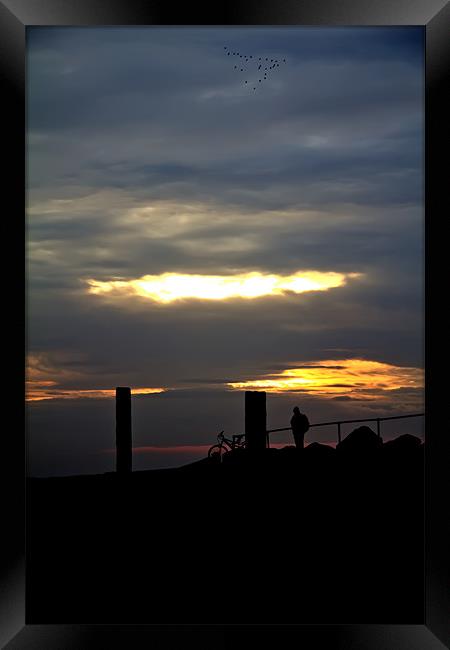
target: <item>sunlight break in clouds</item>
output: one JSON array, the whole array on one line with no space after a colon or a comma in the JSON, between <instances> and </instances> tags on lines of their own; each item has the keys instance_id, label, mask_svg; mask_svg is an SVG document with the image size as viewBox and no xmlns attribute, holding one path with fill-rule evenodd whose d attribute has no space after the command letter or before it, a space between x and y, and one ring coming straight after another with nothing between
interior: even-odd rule
<instances>
[{"instance_id":1,"label":"sunlight break in clouds","mask_svg":"<svg viewBox=\"0 0 450 650\"><path fill-rule=\"evenodd\" d=\"M71 355L62 353L58 354L53 358L44 353L32 353L27 356L25 391L25 398L27 402L35 402L51 400L69 400L89 398L93 399L106 398L115 398L115 388L75 388L67 387L67 383L82 385L88 383L92 386L93 378L85 371L71 367ZM131 392L133 396L162 393L167 389L159 387L134 387ZM109 383L103 379L102 384Z\"/></svg>"},{"instance_id":2,"label":"sunlight break in clouds","mask_svg":"<svg viewBox=\"0 0 450 650\"><path fill-rule=\"evenodd\" d=\"M386 391L401 389L419 389L424 387L423 369L411 367L401 367L385 363L360 359L346 359L344 360L332 360L304 363L301 367L286 369L280 373L267 375L260 379L229 383L229 388L241 390L263 390L273 393L298 392L305 392L323 397L331 397L342 396L368 400L378 399Z\"/></svg>"},{"instance_id":3,"label":"sunlight break in clouds","mask_svg":"<svg viewBox=\"0 0 450 650\"><path fill-rule=\"evenodd\" d=\"M31 381L26 382L26 401L32 402L39 401L61 399L77 399L92 398L96 399L103 398L115 398L116 393L115 389L64 389L53 387L58 383L53 381ZM161 393L166 390L162 388L136 388L132 389L132 396Z\"/></svg>"},{"instance_id":4,"label":"sunlight break in clouds","mask_svg":"<svg viewBox=\"0 0 450 650\"><path fill-rule=\"evenodd\" d=\"M226 276L167 273L160 275L147 275L135 280L122 280L100 281L92 279L87 280L89 293L98 295L109 294L131 296L141 296L162 303L168 303L181 299L188 299L223 300L234 298L243 298L250 299L273 295L282 295L286 292L302 293L312 291L322 291L343 286L349 278L358 277L362 274L354 273L345 274L332 272L300 271L292 275L284 276L254 272Z\"/></svg>"}]
</instances>

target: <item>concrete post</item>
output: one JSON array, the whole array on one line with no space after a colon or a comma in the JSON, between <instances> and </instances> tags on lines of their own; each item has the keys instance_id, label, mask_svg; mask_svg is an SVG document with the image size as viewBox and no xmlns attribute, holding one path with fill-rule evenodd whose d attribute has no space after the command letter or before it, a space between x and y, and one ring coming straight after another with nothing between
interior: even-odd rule
<instances>
[{"instance_id":1,"label":"concrete post","mask_svg":"<svg viewBox=\"0 0 450 650\"><path fill-rule=\"evenodd\" d=\"M266 447L266 392L262 391L245 391L245 433L247 448L252 452L257 452L265 449Z\"/></svg>"},{"instance_id":2,"label":"concrete post","mask_svg":"<svg viewBox=\"0 0 450 650\"><path fill-rule=\"evenodd\" d=\"M126 474L132 472L132 439L131 416L131 389L128 387L116 387L116 472L122 474Z\"/></svg>"}]
</instances>

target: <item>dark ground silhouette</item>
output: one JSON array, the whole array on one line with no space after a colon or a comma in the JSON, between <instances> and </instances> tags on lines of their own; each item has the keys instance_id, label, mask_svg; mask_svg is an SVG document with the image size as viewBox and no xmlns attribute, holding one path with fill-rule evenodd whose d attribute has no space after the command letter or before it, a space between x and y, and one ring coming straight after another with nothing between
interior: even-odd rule
<instances>
[{"instance_id":1,"label":"dark ground silhouette","mask_svg":"<svg viewBox=\"0 0 450 650\"><path fill-rule=\"evenodd\" d=\"M45 479L28 479L27 528L27 623L423 623L423 444L411 435L379 446L369 428L362 427L336 449L315 443L300 451L293 447L266 450L252 458L242 449L217 464L207 459L177 469L135 472L127 478L113 474Z\"/></svg>"}]
</instances>

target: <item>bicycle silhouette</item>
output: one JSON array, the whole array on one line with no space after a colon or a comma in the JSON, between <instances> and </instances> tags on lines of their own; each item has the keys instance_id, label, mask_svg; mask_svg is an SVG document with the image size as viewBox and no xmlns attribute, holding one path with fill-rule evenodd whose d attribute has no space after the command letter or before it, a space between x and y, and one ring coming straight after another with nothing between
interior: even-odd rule
<instances>
[{"instance_id":1,"label":"bicycle silhouette","mask_svg":"<svg viewBox=\"0 0 450 650\"><path fill-rule=\"evenodd\" d=\"M236 434L232 436L232 439L226 438L223 430L217 435L218 443L209 448L208 454L208 458L212 458L221 463L224 455L237 449L242 449L246 447L245 434Z\"/></svg>"}]
</instances>

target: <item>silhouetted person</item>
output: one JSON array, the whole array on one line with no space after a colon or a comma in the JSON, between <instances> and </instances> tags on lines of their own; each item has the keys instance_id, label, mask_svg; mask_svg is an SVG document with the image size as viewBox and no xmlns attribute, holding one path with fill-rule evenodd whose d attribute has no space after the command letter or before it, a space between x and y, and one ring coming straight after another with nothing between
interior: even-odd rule
<instances>
[{"instance_id":1,"label":"silhouetted person","mask_svg":"<svg viewBox=\"0 0 450 650\"><path fill-rule=\"evenodd\" d=\"M306 415L300 412L299 407L294 407L293 412L295 413L291 419L291 426L294 438L295 444L297 449L304 449L304 437L309 428L309 421Z\"/></svg>"}]
</instances>

